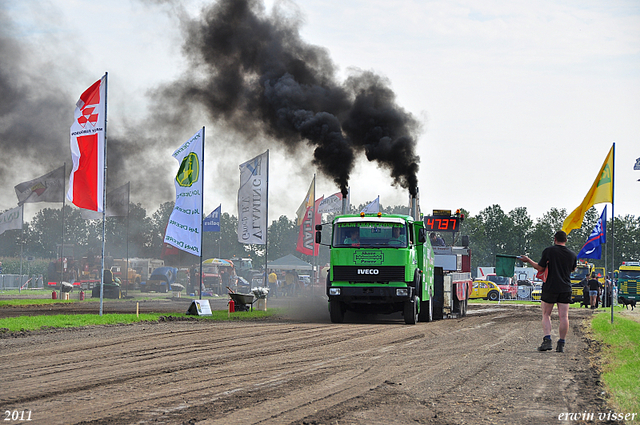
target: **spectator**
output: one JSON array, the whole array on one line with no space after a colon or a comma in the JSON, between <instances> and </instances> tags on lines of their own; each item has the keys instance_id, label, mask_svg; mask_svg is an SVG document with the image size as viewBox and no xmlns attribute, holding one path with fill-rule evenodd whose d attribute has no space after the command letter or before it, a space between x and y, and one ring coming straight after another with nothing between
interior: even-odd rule
<instances>
[{"instance_id":1,"label":"spectator","mask_svg":"<svg viewBox=\"0 0 640 425\"><path fill-rule=\"evenodd\" d=\"M588 282L589 289L590 303L591 309L596 309L598 305L598 301L597 299L600 291L602 287L601 283L597 280L595 272L591 274L591 278Z\"/></svg>"},{"instance_id":2,"label":"spectator","mask_svg":"<svg viewBox=\"0 0 640 425\"><path fill-rule=\"evenodd\" d=\"M541 303L542 315L542 324L544 335L543 341L537 351L547 351L552 349L551 332L551 314L554 304L557 304L559 319L559 337L556 348L556 352L564 352L565 340L569 327L569 320L568 316L569 306L572 300L572 292L570 275L577 265L577 255L566 247L567 237L565 231L557 231L554 236L554 245L543 249L541 260L537 263L526 256L520 256L521 260L532 265L538 272L542 273L547 269L547 277L542 287Z\"/></svg>"}]
</instances>

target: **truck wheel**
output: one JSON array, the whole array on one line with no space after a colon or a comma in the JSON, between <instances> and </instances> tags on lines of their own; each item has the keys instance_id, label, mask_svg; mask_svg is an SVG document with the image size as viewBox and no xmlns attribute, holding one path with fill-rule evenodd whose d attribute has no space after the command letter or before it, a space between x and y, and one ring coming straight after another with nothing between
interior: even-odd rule
<instances>
[{"instance_id":1,"label":"truck wheel","mask_svg":"<svg viewBox=\"0 0 640 425\"><path fill-rule=\"evenodd\" d=\"M430 300L425 301L421 301L420 304L419 321L424 322L432 322L433 320L433 305L432 298L428 299Z\"/></svg>"},{"instance_id":2,"label":"truck wheel","mask_svg":"<svg viewBox=\"0 0 640 425\"><path fill-rule=\"evenodd\" d=\"M329 301L329 306L330 318L332 323L342 323L344 320L344 312L342 308L342 302L338 300L333 300L333 299Z\"/></svg>"},{"instance_id":3,"label":"truck wheel","mask_svg":"<svg viewBox=\"0 0 640 425\"><path fill-rule=\"evenodd\" d=\"M499 293L496 291L490 291L488 295L488 300L493 301L498 301L499 299Z\"/></svg>"},{"instance_id":4,"label":"truck wheel","mask_svg":"<svg viewBox=\"0 0 640 425\"><path fill-rule=\"evenodd\" d=\"M405 324L410 324L412 325L418 323L418 305L419 299L416 295L412 300L405 301L404 306L404 318Z\"/></svg>"}]
</instances>

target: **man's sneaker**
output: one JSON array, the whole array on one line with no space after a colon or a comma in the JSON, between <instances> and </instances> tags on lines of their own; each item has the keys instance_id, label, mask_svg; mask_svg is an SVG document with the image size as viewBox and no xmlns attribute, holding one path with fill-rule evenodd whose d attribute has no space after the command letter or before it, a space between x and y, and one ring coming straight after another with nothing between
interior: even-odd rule
<instances>
[{"instance_id":1,"label":"man's sneaker","mask_svg":"<svg viewBox=\"0 0 640 425\"><path fill-rule=\"evenodd\" d=\"M564 351L565 342L563 341L558 341L557 344L556 348L556 352L558 352L563 353Z\"/></svg>"},{"instance_id":2,"label":"man's sneaker","mask_svg":"<svg viewBox=\"0 0 640 425\"><path fill-rule=\"evenodd\" d=\"M552 350L552 343L551 339L547 339L545 338L542 343L538 349L538 351L547 351Z\"/></svg>"}]
</instances>

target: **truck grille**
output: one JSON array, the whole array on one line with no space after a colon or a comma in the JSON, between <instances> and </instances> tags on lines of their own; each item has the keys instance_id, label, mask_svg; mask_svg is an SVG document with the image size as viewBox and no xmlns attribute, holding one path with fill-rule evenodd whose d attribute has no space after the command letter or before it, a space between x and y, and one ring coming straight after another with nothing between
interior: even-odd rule
<instances>
[{"instance_id":1,"label":"truck grille","mask_svg":"<svg viewBox=\"0 0 640 425\"><path fill-rule=\"evenodd\" d=\"M405 281L405 266L333 266L333 281L366 282L376 282Z\"/></svg>"}]
</instances>

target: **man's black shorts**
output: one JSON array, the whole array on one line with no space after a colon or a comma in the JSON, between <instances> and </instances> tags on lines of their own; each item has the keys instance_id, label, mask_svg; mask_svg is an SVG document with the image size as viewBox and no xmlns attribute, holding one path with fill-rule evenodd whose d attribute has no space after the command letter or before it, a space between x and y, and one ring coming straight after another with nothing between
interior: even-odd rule
<instances>
[{"instance_id":1,"label":"man's black shorts","mask_svg":"<svg viewBox=\"0 0 640 425\"><path fill-rule=\"evenodd\" d=\"M552 304L558 303L561 304L570 304L572 301L572 292L554 293L543 292L541 296L541 300L547 303Z\"/></svg>"}]
</instances>

